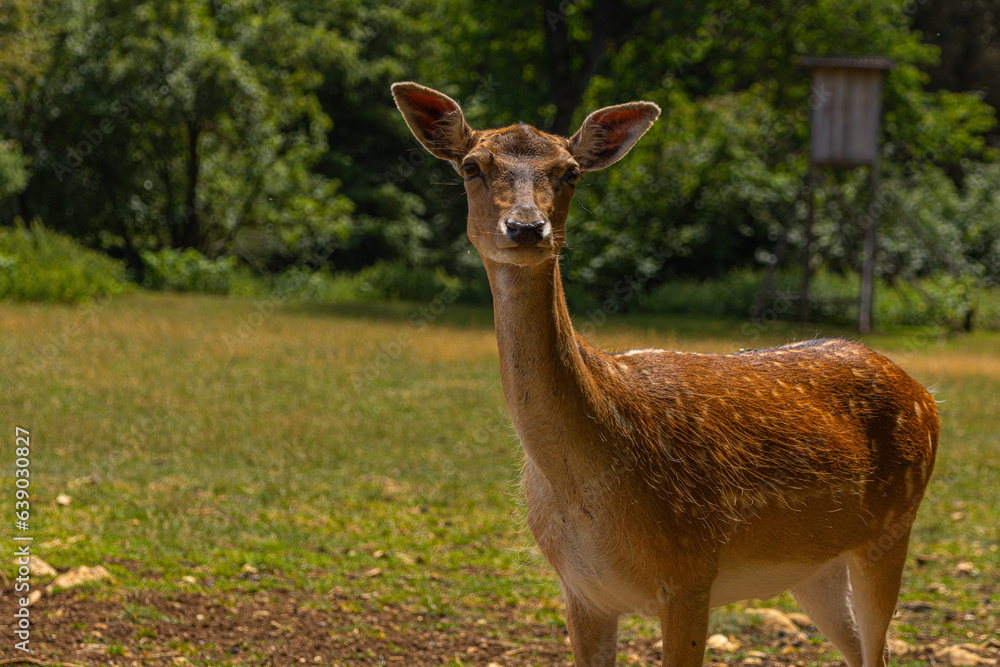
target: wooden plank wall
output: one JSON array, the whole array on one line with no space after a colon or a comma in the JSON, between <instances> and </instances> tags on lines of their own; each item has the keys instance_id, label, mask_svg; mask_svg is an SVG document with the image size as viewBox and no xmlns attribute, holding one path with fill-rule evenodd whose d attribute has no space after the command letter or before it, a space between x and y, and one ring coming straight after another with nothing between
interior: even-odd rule
<instances>
[{"instance_id":1,"label":"wooden plank wall","mask_svg":"<svg viewBox=\"0 0 1000 667\"><path fill-rule=\"evenodd\" d=\"M813 78L815 106L812 113L812 160L814 164L836 166L870 165L875 163L879 155L878 135L881 107L881 88L882 72L875 69L864 69L833 67L813 69Z\"/></svg>"}]
</instances>

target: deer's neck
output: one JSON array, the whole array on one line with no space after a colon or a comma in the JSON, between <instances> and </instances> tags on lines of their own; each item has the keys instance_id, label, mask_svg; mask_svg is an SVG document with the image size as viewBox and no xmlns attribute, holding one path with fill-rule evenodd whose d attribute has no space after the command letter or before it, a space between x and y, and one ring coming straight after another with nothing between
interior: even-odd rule
<instances>
[{"instance_id":1,"label":"deer's neck","mask_svg":"<svg viewBox=\"0 0 1000 667\"><path fill-rule=\"evenodd\" d=\"M486 264L494 301L494 314L503 390L514 426L530 460L545 475L559 475L575 459L590 457L587 444L595 442L592 418L601 401L599 388L594 379L591 367L598 353L583 342L574 331L566 305L557 261L553 259L540 265L522 267L506 264Z\"/></svg>"}]
</instances>

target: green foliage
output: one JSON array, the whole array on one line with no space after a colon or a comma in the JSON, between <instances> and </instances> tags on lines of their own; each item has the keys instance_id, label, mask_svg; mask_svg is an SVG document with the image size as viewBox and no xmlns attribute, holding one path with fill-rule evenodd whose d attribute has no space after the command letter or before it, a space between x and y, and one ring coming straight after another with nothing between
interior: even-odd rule
<instances>
[{"instance_id":1,"label":"green foliage","mask_svg":"<svg viewBox=\"0 0 1000 667\"><path fill-rule=\"evenodd\" d=\"M439 269L413 267L400 262L380 262L355 274L333 274L324 269L312 270L301 267L291 267L278 273L258 274L236 257L226 256L210 259L193 249L178 250L164 249L156 252L146 251L141 255L145 268L143 285L152 290L288 299L327 303L342 303L366 300L395 300L428 302L445 295L450 303L462 293L461 281Z\"/></svg>"},{"instance_id":2,"label":"green foliage","mask_svg":"<svg viewBox=\"0 0 1000 667\"><path fill-rule=\"evenodd\" d=\"M139 3L103 0L95 3L71 2L50 5L45 19L65 36L48 44L52 66L29 84L24 105L46 111L31 115L17 132L22 146L32 146L33 167L21 204L92 245L118 249L137 265L141 251L167 247L200 249L215 254L247 229L264 229L283 245L282 256L306 254L344 239L351 202L337 192L337 183L312 170L325 151L330 122L313 91L322 80L315 66L333 58L322 29L301 23L286 6L246 1L217 6L191 0L159 0Z\"/></svg>"},{"instance_id":3,"label":"green foliage","mask_svg":"<svg viewBox=\"0 0 1000 667\"><path fill-rule=\"evenodd\" d=\"M419 149L390 101L389 84L409 78L437 87L460 102L470 123L480 129L521 120L567 134L597 106L649 98L665 113L630 155L612 169L587 175L578 190L564 262L577 300L627 307L635 288L644 293L679 278L703 281L794 259L802 254L810 111L818 96L798 58L807 55L883 55L895 62L885 78L877 273L890 284L947 275L975 290L1000 282L996 152L987 141L996 113L977 94L926 84L939 52L910 27L916 8L905 0L656 3L643 0L481 4L419 0L310 0L211 2L204 0L74 0L58 3L0 0L7 19L0 27L0 222L41 217L49 226L157 275L165 261L158 251L192 249L212 258L236 256L251 278L219 283L232 272L220 260L215 277L190 254L175 284L187 285L196 272L209 283L182 288L253 292L272 279L332 298L348 294L422 297L399 275L436 266L472 285L463 298L487 299L481 269L465 238L465 198L452 167ZM867 175L841 169L816 193L815 264L841 275L859 270L864 224L841 206L865 207Z\"/></svg>"},{"instance_id":4,"label":"green foliage","mask_svg":"<svg viewBox=\"0 0 1000 667\"><path fill-rule=\"evenodd\" d=\"M315 169L338 182L344 196L352 202L348 231L329 252L329 262L339 270L355 271L381 260L398 260L411 263L439 264L453 259L441 250L451 242L445 233L434 233L434 217L442 210L438 188L431 183L448 178L449 167L425 154L400 119L389 94L389 86L395 81L419 78L417 67L422 63L441 64L440 51L443 45L440 35L434 33L435 22L441 13L439 5L425 0L403 0L391 3L364 1L327 0L318 2L302 2L303 21L329 26L325 38L336 55L321 67L322 81L315 93L327 114L334 120L328 134L329 149L321 158Z\"/></svg>"},{"instance_id":5,"label":"green foliage","mask_svg":"<svg viewBox=\"0 0 1000 667\"><path fill-rule=\"evenodd\" d=\"M47 35L37 27L38 4L27 0L0 0L0 71L0 118L4 119L0 124L0 220L12 220L14 216L12 198L26 188L30 162L20 142L13 137L16 133L16 127L26 111L20 103L20 97L24 94L28 79L37 75L43 64Z\"/></svg>"},{"instance_id":6,"label":"green foliage","mask_svg":"<svg viewBox=\"0 0 1000 667\"><path fill-rule=\"evenodd\" d=\"M279 273L266 275L258 279L258 288L254 291L257 296L267 296L283 298L293 298L305 301L330 304L356 302L368 296L363 285L356 274L331 274L327 269L313 270L293 266Z\"/></svg>"},{"instance_id":7,"label":"green foliage","mask_svg":"<svg viewBox=\"0 0 1000 667\"><path fill-rule=\"evenodd\" d=\"M733 272L723 277L698 281L689 279L672 281L658 287L642 297L638 304L638 311L649 313L696 315L737 319L748 317L762 281L761 275L747 270ZM787 312L788 308L781 308L783 314Z\"/></svg>"},{"instance_id":8,"label":"green foliage","mask_svg":"<svg viewBox=\"0 0 1000 667\"><path fill-rule=\"evenodd\" d=\"M400 262L380 262L357 273L357 279L369 296L383 299L428 302L444 295L451 301L455 300L461 291L461 282L440 269L412 268Z\"/></svg>"},{"instance_id":9,"label":"green foliage","mask_svg":"<svg viewBox=\"0 0 1000 667\"><path fill-rule=\"evenodd\" d=\"M906 7L913 18L913 29L919 32L924 40L941 49L938 60L926 69L930 76L929 87L933 90L941 89L954 91L969 90L980 91L984 101L995 109L1000 108L1000 89L995 85L996 72L1000 70L1000 51L993 46L1000 28L1000 19L994 0L971 0L961 3L935 2L912 3ZM1000 139L1000 127L994 127L990 138L995 147Z\"/></svg>"},{"instance_id":10,"label":"green foliage","mask_svg":"<svg viewBox=\"0 0 1000 667\"><path fill-rule=\"evenodd\" d=\"M685 315L702 315L739 320L751 320L755 304L762 310L758 320L797 321L800 315L798 296L801 279L797 271L785 271L775 275L770 293L758 304L759 293L764 280L763 272L744 269L706 280L679 279L662 284L636 300L636 310L646 313ZM978 327L1000 330L1000 289L977 287L971 279L940 275L891 284L884 280L877 281L874 291L873 318L877 326L927 326L959 330L971 323ZM810 287L810 317L813 322L851 326L857 321L861 278L855 273L837 273L820 269L812 277Z\"/></svg>"},{"instance_id":11,"label":"green foliage","mask_svg":"<svg viewBox=\"0 0 1000 667\"><path fill-rule=\"evenodd\" d=\"M946 274L899 284L890 289L884 289L876 295L873 316L879 324L908 325L935 325L948 327L956 330L971 326L1000 330L1000 290L993 288L980 288L968 277L958 279Z\"/></svg>"},{"instance_id":12,"label":"green foliage","mask_svg":"<svg viewBox=\"0 0 1000 667\"><path fill-rule=\"evenodd\" d=\"M882 270L885 274L905 276L945 273L955 276L963 276L974 284L1000 286L1000 164L975 163L967 160L962 163L966 171L961 187L938 170L924 170L908 174L897 172L890 175L881 189L880 199L885 205L885 215L878 219L884 253Z\"/></svg>"},{"instance_id":13,"label":"green foliage","mask_svg":"<svg viewBox=\"0 0 1000 667\"><path fill-rule=\"evenodd\" d=\"M145 269L143 283L145 287L156 290L183 292L197 292L213 294L238 294L247 292L252 279L249 269L242 265L236 257L229 256L209 259L194 249L177 250L171 249L164 249L156 252L148 251L142 253L142 258Z\"/></svg>"},{"instance_id":14,"label":"green foliage","mask_svg":"<svg viewBox=\"0 0 1000 667\"><path fill-rule=\"evenodd\" d=\"M754 249L766 245L778 234L799 193L801 181L788 164L775 164L769 152L784 132L783 119L762 101L762 91L756 88L741 94L715 97L709 102L697 103L676 87L659 100L670 112L658 121L625 161L605 171L588 174L577 190L579 201L571 219L570 277L592 286L600 294L610 295L611 287L625 276L645 275L651 287L673 276L711 277L754 262Z\"/></svg>"},{"instance_id":15,"label":"green foliage","mask_svg":"<svg viewBox=\"0 0 1000 667\"><path fill-rule=\"evenodd\" d=\"M19 223L15 228L0 228L0 298L18 301L34 301L76 303L122 294L130 289L127 273L122 263L97 252L82 247L72 239L47 229L38 221L29 228Z\"/></svg>"},{"instance_id":16,"label":"green foliage","mask_svg":"<svg viewBox=\"0 0 1000 667\"><path fill-rule=\"evenodd\" d=\"M0 203L23 190L27 182L26 160L18 143L11 140L0 140Z\"/></svg>"},{"instance_id":17,"label":"green foliage","mask_svg":"<svg viewBox=\"0 0 1000 667\"><path fill-rule=\"evenodd\" d=\"M631 42L610 64L610 75L595 75L584 105L588 109L616 100L640 97L659 102L665 113L627 158L606 173L589 174L577 196L582 204L573 214L581 225L567 254L572 275L603 298L615 299L613 285L632 276L646 275L645 286L654 287L674 276L704 279L801 255L806 208L803 188L808 168L808 122L816 91L809 90L809 72L796 63L799 56L885 54L896 61L885 82L885 172L880 193L878 273L892 280L943 271L973 274L982 285L1000 280L1000 263L983 259L992 240L962 232L963 227L995 227L989 196L992 166L971 159L992 159L983 136L994 124L994 111L973 94L924 91L921 66L934 61L936 52L911 31L897 1L878 2L826 3L710 4L697 29L661 43ZM833 173L831 187L817 191L816 260L839 272L859 270L863 225L841 210L843 202L858 210L866 207L866 170ZM917 217L903 201L938 199ZM936 253L934 263L920 263L917 254ZM940 236L955 242L933 243ZM947 177L958 170L962 178Z\"/></svg>"}]
</instances>

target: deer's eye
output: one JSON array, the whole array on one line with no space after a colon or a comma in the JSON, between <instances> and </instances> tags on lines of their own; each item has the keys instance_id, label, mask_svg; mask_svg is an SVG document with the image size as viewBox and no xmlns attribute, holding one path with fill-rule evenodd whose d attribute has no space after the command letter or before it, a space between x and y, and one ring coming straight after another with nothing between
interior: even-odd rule
<instances>
[{"instance_id":1,"label":"deer's eye","mask_svg":"<svg viewBox=\"0 0 1000 667\"><path fill-rule=\"evenodd\" d=\"M469 162L465 162L462 166L462 171L465 178L470 180L481 174L480 169L478 165L474 162Z\"/></svg>"},{"instance_id":2,"label":"deer's eye","mask_svg":"<svg viewBox=\"0 0 1000 667\"><path fill-rule=\"evenodd\" d=\"M575 168L571 168L564 174L563 179L568 185L572 186L576 184L581 177L581 172Z\"/></svg>"}]
</instances>

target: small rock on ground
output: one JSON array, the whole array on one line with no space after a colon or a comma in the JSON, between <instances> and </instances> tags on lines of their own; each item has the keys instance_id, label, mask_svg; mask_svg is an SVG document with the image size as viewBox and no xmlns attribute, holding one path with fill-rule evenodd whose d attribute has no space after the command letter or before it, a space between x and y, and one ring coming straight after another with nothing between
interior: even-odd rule
<instances>
[{"instance_id":1,"label":"small rock on ground","mask_svg":"<svg viewBox=\"0 0 1000 667\"><path fill-rule=\"evenodd\" d=\"M977 667L997 664L997 660L982 657L962 646L950 646L935 652L935 659L951 667Z\"/></svg>"},{"instance_id":2,"label":"small rock on ground","mask_svg":"<svg viewBox=\"0 0 1000 667\"><path fill-rule=\"evenodd\" d=\"M71 588L83 585L91 582L112 579L112 577L108 570L102 566L99 565L92 568L85 566L81 566L68 571L57 577L46 587L46 592L50 593L57 588Z\"/></svg>"},{"instance_id":3,"label":"small rock on ground","mask_svg":"<svg viewBox=\"0 0 1000 667\"><path fill-rule=\"evenodd\" d=\"M799 626L791 620L787 614L776 609L747 609L746 613L762 617L762 628L769 633L775 633L784 632L788 634L795 635L799 633Z\"/></svg>"}]
</instances>

